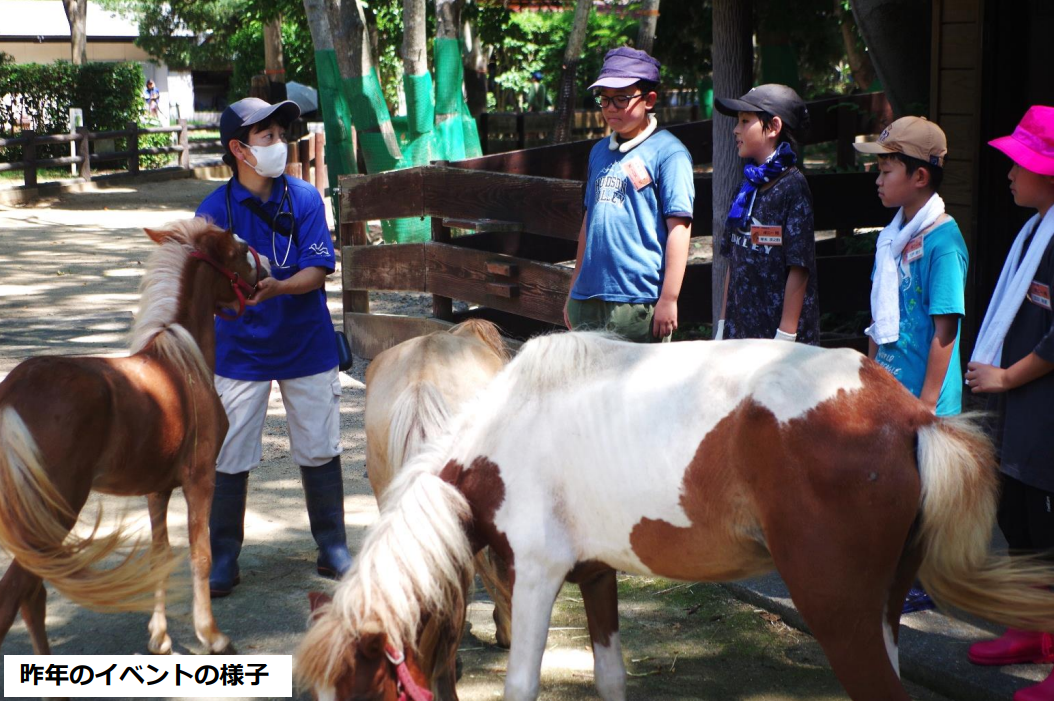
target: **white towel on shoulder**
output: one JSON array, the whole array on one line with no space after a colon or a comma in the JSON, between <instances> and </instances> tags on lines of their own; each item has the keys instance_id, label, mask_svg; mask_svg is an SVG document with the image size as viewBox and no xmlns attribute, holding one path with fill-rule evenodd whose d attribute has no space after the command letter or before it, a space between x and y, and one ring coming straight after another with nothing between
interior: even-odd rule
<instances>
[{"instance_id":1,"label":"white towel on shoulder","mask_svg":"<svg viewBox=\"0 0 1054 701\"><path fill-rule=\"evenodd\" d=\"M1003 343L1008 330L1026 296L1045 251L1054 233L1054 207L1041 219L1039 212L1030 219L1018 234L1004 264L983 321L970 361L996 366L1001 362ZM1035 231L1026 253L1022 256L1025 240L1035 226Z\"/></svg>"},{"instance_id":2,"label":"white towel on shoulder","mask_svg":"<svg viewBox=\"0 0 1054 701\"><path fill-rule=\"evenodd\" d=\"M900 271L898 263L905 247L913 237L932 226L945 212L945 204L940 196L935 192L910 221L905 224L903 207L899 210L891 223L880 234L877 241L875 270L871 293L871 309L873 324L864 331L879 345L898 341L900 320L899 305Z\"/></svg>"}]
</instances>

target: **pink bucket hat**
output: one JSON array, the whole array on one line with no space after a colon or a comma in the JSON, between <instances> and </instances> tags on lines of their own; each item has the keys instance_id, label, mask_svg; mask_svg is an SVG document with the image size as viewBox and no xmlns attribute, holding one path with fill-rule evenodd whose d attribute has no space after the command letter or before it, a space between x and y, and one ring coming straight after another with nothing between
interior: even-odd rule
<instances>
[{"instance_id":1,"label":"pink bucket hat","mask_svg":"<svg viewBox=\"0 0 1054 701\"><path fill-rule=\"evenodd\" d=\"M1037 105L1029 108L1011 136L1002 137L989 141L990 145L1003 152L1021 167L1041 175L1054 176L1054 107Z\"/></svg>"}]
</instances>

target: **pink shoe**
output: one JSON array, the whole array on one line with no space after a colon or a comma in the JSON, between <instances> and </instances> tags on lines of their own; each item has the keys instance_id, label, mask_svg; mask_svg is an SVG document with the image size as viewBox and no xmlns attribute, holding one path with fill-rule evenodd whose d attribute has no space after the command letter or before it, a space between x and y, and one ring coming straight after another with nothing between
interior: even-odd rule
<instances>
[{"instance_id":1,"label":"pink shoe","mask_svg":"<svg viewBox=\"0 0 1054 701\"><path fill-rule=\"evenodd\" d=\"M1054 661L1054 646L1051 634L1009 628L1001 637L994 640L978 642L971 645L968 655L970 662L977 665L996 666ZM1049 687L1054 691L1054 681Z\"/></svg>"},{"instance_id":2,"label":"pink shoe","mask_svg":"<svg viewBox=\"0 0 1054 701\"><path fill-rule=\"evenodd\" d=\"M1054 701L1054 671L1046 679L1038 684L1018 690L1013 697L1013 701Z\"/></svg>"}]
</instances>

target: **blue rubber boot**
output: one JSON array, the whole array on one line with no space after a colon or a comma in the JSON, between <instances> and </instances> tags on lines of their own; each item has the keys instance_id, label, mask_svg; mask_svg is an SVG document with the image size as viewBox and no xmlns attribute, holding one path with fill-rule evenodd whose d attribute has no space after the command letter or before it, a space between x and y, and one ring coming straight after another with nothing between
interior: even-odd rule
<instances>
[{"instance_id":1,"label":"blue rubber boot","mask_svg":"<svg viewBox=\"0 0 1054 701\"><path fill-rule=\"evenodd\" d=\"M300 466L311 532L318 546L317 573L324 577L338 580L351 567L352 559L348 550L344 517L344 491L340 459L338 455L325 464L315 467Z\"/></svg>"},{"instance_id":2,"label":"blue rubber boot","mask_svg":"<svg viewBox=\"0 0 1054 701\"><path fill-rule=\"evenodd\" d=\"M209 581L211 598L220 598L230 595L235 585L240 583L238 560L243 540L248 471L233 475L217 472L215 488L210 518L209 527L212 562Z\"/></svg>"}]
</instances>

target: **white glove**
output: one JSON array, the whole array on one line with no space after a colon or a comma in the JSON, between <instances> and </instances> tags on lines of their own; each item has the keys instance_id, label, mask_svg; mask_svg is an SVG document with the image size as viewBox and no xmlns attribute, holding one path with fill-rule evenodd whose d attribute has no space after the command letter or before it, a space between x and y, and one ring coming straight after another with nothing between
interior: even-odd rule
<instances>
[{"instance_id":1,"label":"white glove","mask_svg":"<svg viewBox=\"0 0 1054 701\"><path fill-rule=\"evenodd\" d=\"M722 319L717 322L717 325L714 334L713 340L724 340L724 329L725 321L726 320Z\"/></svg>"},{"instance_id":2,"label":"white glove","mask_svg":"<svg viewBox=\"0 0 1054 701\"><path fill-rule=\"evenodd\" d=\"M778 340L794 342L796 341L796 334L792 334L784 332L781 329L777 328L774 340Z\"/></svg>"}]
</instances>

